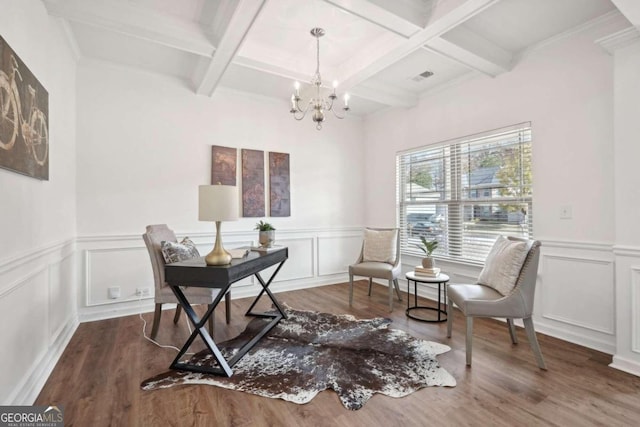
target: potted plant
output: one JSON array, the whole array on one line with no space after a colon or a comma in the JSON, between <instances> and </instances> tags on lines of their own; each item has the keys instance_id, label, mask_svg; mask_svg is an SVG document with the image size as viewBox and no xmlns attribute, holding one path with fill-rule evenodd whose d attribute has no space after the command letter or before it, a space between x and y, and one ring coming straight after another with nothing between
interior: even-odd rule
<instances>
[{"instance_id":1,"label":"potted plant","mask_svg":"<svg viewBox=\"0 0 640 427\"><path fill-rule=\"evenodd\" d=\"M270 223L260 220L256 225L255 230L259 230L259 242L261 247L268 248L272 246L275 240L275 229Z\"/></svg>"},{"instance_id":2,"label":"potted plant","mask_svg":"<svg viewBox=\"0 0 640 427\"><path fill-rule=\"evenodd\" d=\"M415 244L415 246L422 250L425 254L425 256L422 260L422 266L425 268L435 268L435 261L432 256L433 250L434 252L438 245L438 240L427 240L424 236L420 236L421 244Z\"/></svg>"}]
</instances>

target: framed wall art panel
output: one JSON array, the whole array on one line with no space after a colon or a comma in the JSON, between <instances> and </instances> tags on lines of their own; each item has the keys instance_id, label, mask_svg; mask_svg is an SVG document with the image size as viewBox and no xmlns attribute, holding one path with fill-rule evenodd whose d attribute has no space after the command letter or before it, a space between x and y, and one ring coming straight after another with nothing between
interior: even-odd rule
<instances>
[{"instance_id":1,"label":"framed wall art panel","mask_svg":"<svg viewBox=\"0 0 640 427\"><path fill-rule=\"evenodd\" d=\"M261 217L265 216L265 193L264 170L264 151L258 150L242 149L242 201L243 217Z\"/></svg>"},{"instance_id":2,"label":"framed wall art panel","mask_svg":"<svg viewBox=\"0 0 640 427\"><path fill-rule=\"evenodd\" d=\"M7 42L0 35L0 167L42 180L49 180L49 174L48 93Z\"/></svg>"},{"instance_id":3,"label":"framed wall art panel","mask_svg":"<svg viewBox=\"0 0 640 427\"><path fill-rule=\"evenodd\" d=\"M211 183L213 185L220 184L225 185L236 186L237 148L218 146L214 145L212 148L212 160Z\"/></svg>"},{"instance_id":4,"label":"framed wall art panel","mask_svg":"<svg viewBox=\"0 0 640 427\"><path fill-rule=\"evenodd\" d=\"M270 196L270 216L275 217L287 217L291 215L290 186L290 176L289 153L283 153L269 152L269 174Z\"/></svg>"}]
</instances>

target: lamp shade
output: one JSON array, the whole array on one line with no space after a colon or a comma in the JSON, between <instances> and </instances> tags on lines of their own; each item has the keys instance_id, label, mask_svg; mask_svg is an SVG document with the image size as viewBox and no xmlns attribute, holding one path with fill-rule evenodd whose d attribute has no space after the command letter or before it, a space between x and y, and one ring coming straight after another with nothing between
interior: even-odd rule
<instances>
[{"instance_id":1,"label":"lamp shade","mask_svg":"<svg viewBox=\"0 0 640 427\"><path fill-rule=\"evenodd\" d=\"M238 219L238 190L236 186L220 185L201 185L199 188L199 221L230 221Z\"/></svg>"}]
</instances>

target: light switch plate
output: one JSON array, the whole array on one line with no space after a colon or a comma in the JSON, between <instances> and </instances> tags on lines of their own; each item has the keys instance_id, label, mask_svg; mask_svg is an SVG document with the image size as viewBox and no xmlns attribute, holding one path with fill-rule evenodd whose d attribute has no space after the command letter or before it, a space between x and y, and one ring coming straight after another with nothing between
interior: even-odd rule
<instances>
[{"instance_id":1,"label":"light switch plate","mask_svg":"<svg viewBox=\"0 0 640 427\"><path fill-rule=\"evenodd\" d=\"M572 217L572 210L571 206L567 205L560 207L560 219L571 219Z\"/></svg>"}]
</instances>

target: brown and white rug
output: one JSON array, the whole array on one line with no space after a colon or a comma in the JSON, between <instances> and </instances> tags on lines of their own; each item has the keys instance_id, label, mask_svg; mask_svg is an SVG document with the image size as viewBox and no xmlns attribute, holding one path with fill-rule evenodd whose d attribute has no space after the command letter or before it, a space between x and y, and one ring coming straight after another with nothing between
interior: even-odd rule
<instances>
[{"instance_id":1,"label":"brown and white rug","mask_svg":"<svg viewBox=\"0 0 640 427\"><path fill-rule=\"evenodd\" d=\"M447 345L416 339L403 331L386 328L392 320L382 318L358 319L352 316L286 309L288 319L284 319L233 367L233 375L229 378L212 375L177 371L169 371L144 381L141 386L145 391L187 384L207 384L301 404L309 402L321 391L331 389L335 391L346 408L353 410L360 409L376 392L393 397L402 397L427 386L456 386L456 380L438 364L435 356L451 350ZM263 326L269 319L255 318L247 326L244 332L234 339L218 344L227 360ZM191 363L217 366L217 362L204 351L191 357Z\"/></svg>"}]
</instances>

